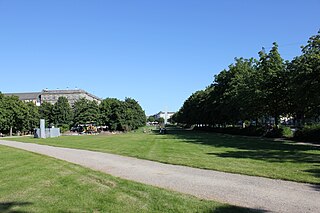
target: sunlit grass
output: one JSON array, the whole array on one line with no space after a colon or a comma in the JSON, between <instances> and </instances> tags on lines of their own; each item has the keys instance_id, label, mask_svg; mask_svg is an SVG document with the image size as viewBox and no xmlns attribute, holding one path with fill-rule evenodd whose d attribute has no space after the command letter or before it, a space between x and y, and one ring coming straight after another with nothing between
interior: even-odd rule
<instances>
[{"instance_id":1,"label":"sunlit grass","mask_svg":"<svg viewBox=\"0 0 320 213\"><path fill-rule=\"evenodd\" d=\"M239 212L237 211L247 212L247 209L232 206L211 201L206 201L198 199L192 196L185 195L130 181L124 180L63 161L21 150L0 146L0 212L102 212L212 212Z\"/></svg>"},{"instance_id":2,"label":"sunlit grass","mask_svg":"<svg viewBox=\"0 0 320 213\"><path fill-rule=\"evenodd\" d=\"M258 138L254 138L190 131L175 129L169 130L167 135L162 135L156 133L158 132L144 133L141 131L130 133L115 135L77 136L65 136L57 138L45 139L23 138L15 138L14 140L57 146L91 150L118 154L167 163L236 173L280 179L320 184L320 148L304 145L298 145L291 142L274 141Z\"/></svg>"}]
</instances>

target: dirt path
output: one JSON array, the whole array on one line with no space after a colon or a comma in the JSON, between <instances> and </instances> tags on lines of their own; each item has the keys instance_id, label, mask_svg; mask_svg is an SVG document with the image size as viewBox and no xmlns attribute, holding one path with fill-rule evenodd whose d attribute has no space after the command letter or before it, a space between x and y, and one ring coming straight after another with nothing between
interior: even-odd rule
<instances>
[{"instance_id":1,"label":"dirt path","mask_svg":"<svg viewBox=\"0 0 320 213\"><path fill-rule=\"evenodd\" d=\"M82 150L49 146L34 144L0 140L0 145L4 145L34 152L71 162L86 167L104 172L119 177L188 194L189 194L205 199L210 199L235 205L275 212L320 212L320 185L305 184L279 180L220 172L173 165L166 164L111 154Z\"/></svg>"}]
</instances>

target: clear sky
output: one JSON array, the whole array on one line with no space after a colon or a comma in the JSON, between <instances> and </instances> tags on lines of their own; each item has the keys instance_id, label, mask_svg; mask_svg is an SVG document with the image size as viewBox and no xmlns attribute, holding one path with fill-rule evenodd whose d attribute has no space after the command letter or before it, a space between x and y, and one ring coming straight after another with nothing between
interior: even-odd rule
<instances>
[{"instance_id":1,"label":"clear sky","mask_svg":"<svg viewBox=\"0 0 320 213\"><path fill-rule=\"evenodd\" d=\"M44 0L0 0L0 92L23 92L40 91L45 88L52 89L81 88L102 98L113 97L123 100L126 96L138 100L148 116L166 108L170 111L176 111L191 94L197 90L203 89L213 81L213 76L232 63L235 57L258 57L258 51L265 46L267 51L274 41L278 42L281 55L287 60L300 54L300 46L305 44L310 36L316 34L320 27L320 0L287 1L283 0L260 1L256 0L147 0Z\"/></svg>"}]
</instances>

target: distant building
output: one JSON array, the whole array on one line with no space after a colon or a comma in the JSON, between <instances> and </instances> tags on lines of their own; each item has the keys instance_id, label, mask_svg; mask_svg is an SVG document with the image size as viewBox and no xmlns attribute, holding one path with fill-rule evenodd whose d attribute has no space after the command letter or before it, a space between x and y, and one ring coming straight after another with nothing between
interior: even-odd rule
<instances>
[{"instance_id":1,"label":"distant building","mask_svg":"<svg viewBox=\"0 0 320 213\"><path fill-rule=\"evenodd\" d=\"M160 112L152 116L156 119L162 118L166 120L167 119L168 120L172 117L175 112L167 112L167 116L166 118L166 113L161 111Z\"/></svg>"},{"instance_id":2,"label":"distant building","mask_svg":"<svg viewBox=\"0 0 320 213\"><path fill-rule=\"evenodd\" d=\"M20 100L24 101L25 102L32 102L38 106L40 106L41 102L41 92L31 92L27 93L4 93L5 96L18 96Z\"/></svg>"},{"instance_id":3,"label":"distant building","mask_svg":"<svg viewBox=\"0 0 320 213\"><path fill-rule=\"evenodd\" d=\"M76 90L43 90L40 92L19 93L5 93L4 95L8 96L15 95L13 96L18 96L20 100L27 102L32 102L39 106L44 102L49 102L47 103L55 104L57 101L59 97L66 97L70 104L71 105L72 105L78 100L81 98L84 98L91 101L96 101L99 105L101 101L101 99L83 90L79 89L74 89Z\"/></svg>"}]
</instances>

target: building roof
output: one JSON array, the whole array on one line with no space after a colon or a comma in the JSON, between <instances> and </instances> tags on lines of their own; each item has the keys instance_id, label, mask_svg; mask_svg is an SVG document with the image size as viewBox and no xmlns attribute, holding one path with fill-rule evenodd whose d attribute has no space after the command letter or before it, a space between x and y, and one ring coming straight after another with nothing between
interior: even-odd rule
<instances>
[{"instance_id":1,"label":"building roof","mask_svg":"<svg viewBox=\"0 0 320 213\"><path fill-rule=\"evenodd\" d=\"M24 93L4 93L5 96L18 96L20 100L35 100L37 99L40 94L41 96L41 92L28 92Z\"/></svg>"},{"instance_id":2,"label":"building roof","mask_svg":"<svg viewBox=\"0 0 320 213\"><path fill-rule=\"evenodd\" d=\"M83 93L93 98L101 101L101 98L98 97L81 89L69 90L49 90L45 89L47 90L43 90L40 92L35 92L17 93L4 93L4 95L9 96L13 96L11 95L18 96L20 100L30 100L37 99L39 95L46 94L76 94Z\"/></svg>"},{"instance_id":3,"label":"building roof","mask_svg":"<svg viewBox=\"0 0 320 213\"><path fill-rule=\"evenodd\" d=\"M99 100L100 100L102 99L92 94L85 91L86 90L79 89L71 90L73 89L63 90L50 90L44 89L46 90L42 90L42 94L73 94L84 93L93 98Z\"/></svg>"},{"instance_id":4,"label":"building roof","mask_svg":"<svg viewBox=\"0 0 320 213\"><path fill-rule=\"evenodd\" d=\"M161 114L165 114L165 112L161 111L155 115ZM167 114L174 114L176 112L167 112Z\"/></svg>"},{"instance_id":5,"label":"building roof","mask_svg":"<svg viewBox=\"0 0 320 213\"><path fill-rule=\"evenodd\" d=\"M82 93L86 93L85 91L80 89L76 89L72 90L73 89L68 90L70 89L64 90L49 90L45 89L41 91L43 92L41 93L45 93L58 94L69 94Z\"/></svg>"}]
</instances>

